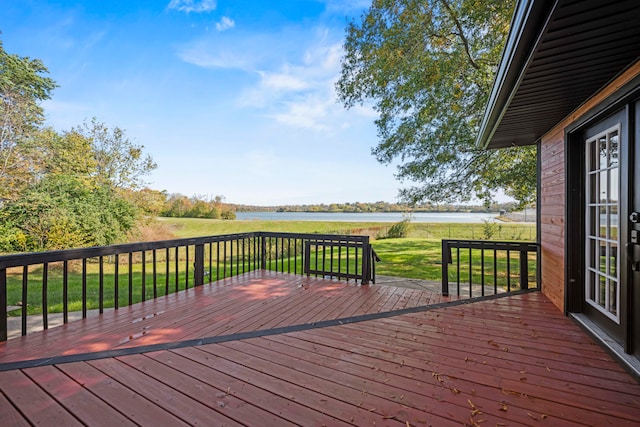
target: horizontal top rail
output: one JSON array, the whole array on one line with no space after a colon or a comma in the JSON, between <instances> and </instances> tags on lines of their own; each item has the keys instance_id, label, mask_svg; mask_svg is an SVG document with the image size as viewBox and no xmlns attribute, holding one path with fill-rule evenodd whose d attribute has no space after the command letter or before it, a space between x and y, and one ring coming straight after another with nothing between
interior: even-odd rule
<instances>
[{"instance_id":1,"label":"horizontal top rail","mask_svg":"<svg viewBox=\"0 0 640 427\"><path fill-rule=\"evenodd\" d=\"M536 252L539 250L540 245L535 242L505 241L477 240L442 239L443 261L445 263L452 263L451 249L455 248L460 249L483 249L503 251Z\"/></svg>"},{"instance_id":2,"label":"horizontal top rail","mask_svg":"<svg viewBox=\"0 0 640 427\"><path fill-rule=\"evenodd\" d=\"M486 248L484 249L512 250L520 250L535 251L539 246L539 244L535 242L507 241L474 240L443 239L442 242L447 244L447 246L452 247L478 249Z\"/></svg>"},{"instance_id":3,"label":"horizontal top rail","mask_svg":"<svg viewBox=\"0 0 640 427\"><path fill-rule=\"evenodd\" d=\"M56 262L128 253L184 246L200 245L205 244L246 238L250 238L262 233L251 233L242 233L191 238L143 242L92 247L30 253L23 253L0 256L0 269L15 267L32 264L36 264Z\"/></svg>"},{"instance_id":4,"label":"horizontal top rail","mask_svg":"<svg viewBox=\"0 0 640 427\"><path fill-rule=\"evenodd\" d=\"M47 262L56 262L87 258L153 250L182 246L189 246L249 238L259 237L282 238L288 238L357 242L368 243L368 236L318 234L306 233L260 232L241 233L190 238L142 242L104 246L29 253L12 254L0 256L0 269L22 266L26 264L39 264Z\"/></svg>"}]
</instances>

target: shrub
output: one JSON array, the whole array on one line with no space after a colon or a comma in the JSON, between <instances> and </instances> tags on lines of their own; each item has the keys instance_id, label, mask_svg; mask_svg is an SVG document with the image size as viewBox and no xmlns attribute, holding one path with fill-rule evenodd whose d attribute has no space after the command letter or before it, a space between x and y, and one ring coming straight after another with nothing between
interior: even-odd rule
<instances>
[{"instance_id":1,"label":"shrub","mask_svg":"<svg viewBox=\"0 0 640 427\"><path fill-rule=\"evenodd\" d=\"M404 219L399 222L392 225L387 232L386 238L402 238L407 237L409 232L410 226L410 219Z\"/></svg>"},{"instance_id":2,"label":"shrub","mask_svg":"<svg viewBox=\"0 0 640 427\"><path fill-rule=\"evenodd\" d=\"M483 228L483 239L486 240L491 240L498 230L498 226L493 221L489 220L483 220L484 223Z\"/></svg>"}]
</instances>

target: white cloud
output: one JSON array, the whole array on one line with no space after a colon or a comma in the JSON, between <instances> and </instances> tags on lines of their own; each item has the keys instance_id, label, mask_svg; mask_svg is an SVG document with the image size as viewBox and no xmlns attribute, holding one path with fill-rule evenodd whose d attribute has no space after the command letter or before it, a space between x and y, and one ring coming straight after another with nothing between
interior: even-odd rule
<instances>
[{"instance_id":1,"label":"white cloud","mask_svg":"<svg viewBox=\"0 0 640 427\"><path fill-rule=\"evenodd\" d=\"M259 72L260 79L256 85L245 90L240 100L240 106L264 109L263 114L284 125L318 131L327 131L337 126L342 127L343 109L336 101L334 84L338 77L340 68L341 44L327 40L325 31L319 31L317 40L305 49L298 52L298 57L288 63L283 63Z\"/></svg>"},{"instance_id":2,"label":"white cloud","mask_svg":"<svg viewBox=\"0 0 640 427\"><path fill-rule=\"evenodd\" d=\"M228 17L224 16L219 20L221 21L216 23L216 29L219 31L224 31L231 28L235 27L235 21Z\"/></svg>"},{"instance_id":3,"label":"white cloud","mask_svg":"<svg viewBox=\"0 0 640 427\"><path fill-rule=\"evenodd\" d=\"M262 73L263 83L266 87L273 88L277 90L288 90L297 91L305 89L308 87L308 83L301 79L293 75L287 74L286 73L280 74L272 74Z\"/></svg>"},{"instance_id":4,"label":"white cloud","mask_svg":"<svg viewBox=\"0 0 640 427\"><path fill-rule=\"evenodd\" d=\"M173 9L184 12L188 13L195 12L197 13L208 12L216 9L216 0L203 0L199 1L189 0L172 0L167 7L169 9Z\"/></svg>"},{"instance_id":5,"label":"white cloud","mask_svg":"<svg viewBox=\"0 0 640 427\"><path fill-rule=\"evenodd\" d=\"M289 28L273 33L253 33L235 32L222 35L208 36L183 47L178 53L182 60L198 66L213 69L236 69L244 71L247 83L241 89L236 103L239 108L253 109L255 114L275 120L279 125L325 132L335 129L348 127L356 116L361 117L360 110L354 109L348 118L342 105L336 101L335 83L339 77L342 53L342 32L332 32L324 27L318 27L315 31L304 28ZM370 112L366 112L367 121L371 118Z\"/></svg>"},{"instance_id":6,"label":"white cloud","mask_svg":"<svg viewBox=\"0 0 640 427\"><path fill-rule=\"evenodd\" d=\"M178 55L183 61L200 67L214 69L218 68L225 69L235 69L246 70L252 68L253 58L243 53L242 49L211 49L204 43L196 43L178 50Z\"/></svg>"},{"instance_id":7,"label":"white cloud","mask_svg":"<svg viewBox=\"0 0 640 427\"><path fill-rule=\"evenodd\" d=\"M278 122L285 125L319 131L325 131L330 129L325 122L327 117L330 113L332 105L325 99L318 99L311 96L305 99L289 102L285 102L282 108L277 112L271 115Z\"/></svg>"}]
</instances>

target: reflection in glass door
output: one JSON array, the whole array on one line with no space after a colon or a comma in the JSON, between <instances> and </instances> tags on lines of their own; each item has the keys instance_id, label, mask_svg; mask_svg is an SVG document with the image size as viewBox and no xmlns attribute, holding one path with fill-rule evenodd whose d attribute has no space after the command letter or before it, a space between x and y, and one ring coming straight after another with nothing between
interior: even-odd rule
<instances>
[{"instance_id":1,"label":"reflection in glass door","mask_svg":"<svg viewBox=\"0 0 640 427\"><path fill-rule=\"evenodd\" d=\"M586 262L585 301L616 323L620 324L619 236L618 227L619 197L620 193L619 182L619 152L620 126L617 125L587 140L586 151L586 246Z\"/></svg>"}]
</instances>

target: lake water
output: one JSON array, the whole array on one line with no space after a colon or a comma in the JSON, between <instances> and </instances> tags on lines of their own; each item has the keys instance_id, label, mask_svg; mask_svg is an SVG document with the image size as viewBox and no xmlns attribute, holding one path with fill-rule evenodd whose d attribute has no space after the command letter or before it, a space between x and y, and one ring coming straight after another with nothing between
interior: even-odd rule
<instances>
[{"instance_id":1,"label":"lake water","mask_svg":"<svg viewBox=\"0 0 640 427\"><path fill-rule=\"evenodd\" d=\"M236 212L236 218L239 220L271 220L294 221L321 221L325 222L329 221L340 222L399 222L404 218L402 213L338 213L316 212ZM494 220L498 215L498 213L461 213L457 212L449 213L434 213L420 212L411 214L411 218L413 222L467 223L481 223L487 220Z\"/></svg>"}]
</instances>

